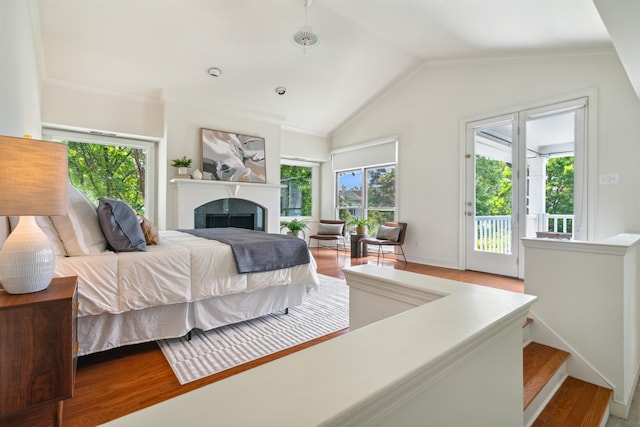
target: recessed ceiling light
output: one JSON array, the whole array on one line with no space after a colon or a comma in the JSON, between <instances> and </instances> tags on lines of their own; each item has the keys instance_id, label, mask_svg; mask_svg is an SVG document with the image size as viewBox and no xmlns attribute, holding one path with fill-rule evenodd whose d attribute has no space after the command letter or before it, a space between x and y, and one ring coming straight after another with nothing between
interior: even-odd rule
<instances>
[{"instance_id":1,"label":"recessed ceiling light","mask_svg":"<svg viewBox=\"0 0 640 427\"><path fill-rule=\"evenodd\" d=\"M214 77L220 77L222 73L222 69L216 67L212 67L208 69L208 74Z\"/></svg>"},{"instance_id":2,"label":"recessed ceiling light","mask_svg":"<svg viewBox=\"0 0 640 427\"><path fill-rule=\"evenodd\" d=\"M286 88L281 86L275 89L275 92L279 95L284 95L286 92Z\"/></svg>"}]
</instances>

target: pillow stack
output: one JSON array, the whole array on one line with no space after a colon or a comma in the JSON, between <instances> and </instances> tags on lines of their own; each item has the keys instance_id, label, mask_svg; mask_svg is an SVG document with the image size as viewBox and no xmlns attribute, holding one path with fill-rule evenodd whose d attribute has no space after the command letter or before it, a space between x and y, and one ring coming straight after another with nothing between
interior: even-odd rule
<instances>
[{"instance_id":1,"label":"pillow stack","mask_svg":"<svg viewBox=\"0 0 640 427\"><path fill-rule=\"evenodd\" d=\"M68 256L76 256L96 254L104 252L107 247L107 242L98 223L98 219L95 206L86 196L72 185L68 182L67 191L67 214L60 216L51 216L50 218L65 249Z\"/></svg>"},{"instance_id":2,"label":"pillow stack","mask_svg":"<svg viewBox=\"0 0 640 427\"><path fill-rule=\"evenodd\" d=\"M146 251L146 246L160 243L157 229L153 223L145 218L136 214L134 210L125 203L117 200L107 199L100 199L100 203L97 208L91 200L68 182L67 193L67 214L59 216L37 216L36 221L53 245L56 256L77 256L101 254L109 250L117 252ZM8 223L13 231L17 227L20 217L8 217Z\"/></svg>"}]
</instances>

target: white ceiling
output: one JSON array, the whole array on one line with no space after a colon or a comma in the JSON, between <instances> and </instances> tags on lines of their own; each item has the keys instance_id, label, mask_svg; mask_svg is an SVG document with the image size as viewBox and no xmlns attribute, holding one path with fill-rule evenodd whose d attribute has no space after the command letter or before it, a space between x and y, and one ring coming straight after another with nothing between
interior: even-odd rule
<instances>
[{"instance_id":1,"label":"white ceiling","mask_svg":"<svg viewBox=\"0 0 640 427\"><path fill-rule=\"evenodd\" d=\"M185 102L240 110L280 118L284 125L326 135L361 108L365 103L427 61L506 57L600 51L613 47L592 0L314 0L308 10L308 21L320 39L319 45L305 52L293 42L293 35L304 22L304 6L297 0L36 0L41 29L43 70L46 79L96 88L113 93L159 99L163 96ZM216 79L206 73L211 66L222 68L222 76ZM287 92L282 97L275 93L276 86L286 86Z\"/></svg>"}]
</instances>

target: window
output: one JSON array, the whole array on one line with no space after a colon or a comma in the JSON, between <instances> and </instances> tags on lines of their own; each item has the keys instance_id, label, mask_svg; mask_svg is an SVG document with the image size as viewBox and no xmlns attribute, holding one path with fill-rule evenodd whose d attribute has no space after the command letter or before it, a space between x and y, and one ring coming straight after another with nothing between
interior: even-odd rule
<instances>
[{"instance_id":1,"label":"window","mask_svg":"<svg viewBox=\"0 0 640 427\"><path fill-rule=\"evenodd\" d=\"M336 177L336 218L347 219L351 216L368 219L371 225L367 228L369 235L375 235L379 225L385 222L397 220L397 208L396 174L398 162L398 140L396 135L332 150L332 167Z\"/></svg>"},{"instance_id":2,"label":"window","mask_svg":"<svg viewBox=\"0 0 640 427\"><path fill-rule=\"evenodd\" d=\"M391 165L369 167L337 172L336 176L337 188L337 216L341 219L347 219L351 216L361 218L366 218L370 221L369 234L375 235L379 225L389 221L394 221L396 217L396 165Z\"/></svg>"},{"instance_id":3,"label":"window","mask_svg":"<svg viewBox=\"0 0 640 427\"><path fill-rule=\"evenodd\" d=\"M84 192L96 205L100 199L105 197L124 201L137 212L143 214L145 213L145 205L146 149L123 146L116 146L70 141L63 141L68 145L69 180L77 188Z\"/></svg>"},{"instance_id":4,"label":"window","mask_svg":"<svg viewBox=\"0 0 640 427\"><path fill-rule=\"evenodd\" d=\"M363 217L363 173L362 169L338 172L336 181L338 186L337 191L337 200L338 212L337 217L341 219L346 219L351 216L358 217Z\"/></svg>"},{"instance_id":5,"label":"window","mask_svg":"<svg viewBox=\"0 0 640 427\"><path fill-rule=\"evenodd\" d=\"M281 217L309 217L313 216L315 184L317 165L316 163L292 160L288 159L281 160L280 175L280 184L284 186L281 190L280 211Z\"/></svg>"},{"instance_id":6,"label":"window","mask_svg":"<svg viewBox=\"0 0 640 427\"><path fill-rule=\"evenodd\" d=\"M44 134L47 139L65 143L68 147L69 181L97 205L100 198L110 198L124 201L137 212L153 220L155 219L154 211L153 178L151 171L155 170L155 146L154 142L122 138L106 137L102 135L93 135L53 129L45 129Z\"/></svg>"},{"instance_id":7,"label":"window","mask_svg":"<svg viewBox=\"0 0 640 427\"><path fill-rule=\"evenodd\" d=\"M395 166L384 166L386 167L366 168L366 174L367 178L366 185L367 218L375 224L384 224L384 222L395 220L396 195L396 187L395 183L396 179L396 170Z\"/></svg>"}]
</instances>

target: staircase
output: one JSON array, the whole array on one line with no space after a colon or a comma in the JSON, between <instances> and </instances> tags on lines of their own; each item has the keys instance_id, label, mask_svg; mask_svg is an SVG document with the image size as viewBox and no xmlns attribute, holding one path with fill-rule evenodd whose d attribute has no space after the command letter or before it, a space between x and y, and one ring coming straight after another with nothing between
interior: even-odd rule
<instances>
[{"instance_id":1,"label":"staircase","mask_svg":"<svg viewBox=\"0 0 640 427\"><path fill-rule=\"evenodd\" d=\"M523 334L525 345L523 349L524 425L536 427L569 427L574 426L591 427L604 427L607 422L612 391L607 389L569 376L567 370L567 360L571 354L558 349L534 342L528 342L528 326L532 321L528 319L524 326Z\"/></svg>"}]
</instances>

